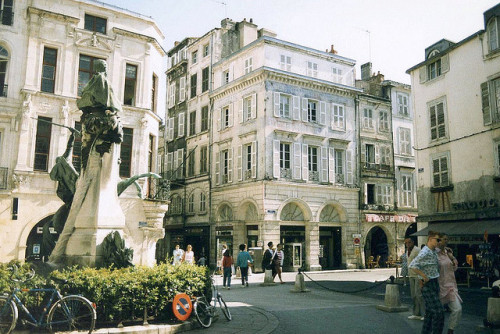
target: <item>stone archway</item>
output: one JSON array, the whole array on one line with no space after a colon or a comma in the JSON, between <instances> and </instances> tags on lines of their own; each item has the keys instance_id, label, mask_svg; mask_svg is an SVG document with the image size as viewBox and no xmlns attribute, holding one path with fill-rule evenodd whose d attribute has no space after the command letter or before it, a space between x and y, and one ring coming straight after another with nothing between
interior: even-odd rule
<instances>
[{"instance_id":1,"label":"stone archway","mask_svg":"<svg viewBox=\"0 0 500 334\"><path fill-rule=\"evenodd\" d=\"M48 222L52 220L53 214L44 218L37 223L31 230L27 238L26 242L25 259L28 261L39 261L46 260L50 254L46 254L47 252L45 248L43 238L43 231L44 225ZM51 236L52 236L56 242L59 236L59 235L55 229L51 227L49 231Z\"/></svg>"},{"instance_id":2,"label":"stone archway","mask_svg":"<svg viewBox=\"0 0 500 334\"><path fill-rule=\"evenodd\" d=\"M380 257L379 265L382 267L386 265L385 264L389 255L389 251L388 236L382 227L378 226L374 226L368 233L365 240L365 258L368 259L372 256L376 259L379 255Z\"/></svg>"},{"instance_id":3,"label":"stone archway","mask_svg":"<svg viewBox=\"0 0 500 334\"><path fill-rule=\"evenodd\" d=\"M345 219L337 206L333 204L326 204L321 210L319 216L319 263L323 271L324 270L341 268L343 263L342 254L342 229L341 222Z\"/></svg>"}]
</instances>

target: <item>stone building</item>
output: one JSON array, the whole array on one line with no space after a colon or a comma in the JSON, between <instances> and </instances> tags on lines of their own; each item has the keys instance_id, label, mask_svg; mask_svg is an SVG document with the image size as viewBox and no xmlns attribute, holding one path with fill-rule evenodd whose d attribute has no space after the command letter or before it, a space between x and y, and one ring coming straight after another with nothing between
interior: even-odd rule
<instances>
[{"instance_id":1,"label":"stone building","mask_svg":"<svg viewBox=\"0 0 500 334\"><path fill-rule=\"evenodd\" d=\"M408 70L412 80L412 94L416 127L415 146L418 168L418 234L424 236L429 229L445 232L450 235L450 243L460 264L467 262L475 267L480 263L475 255L480 253L479 247L485 240L497 246L500 229L499 144L500 132L499 125L500 91L500 47L499 42L500 4L484 12L484 28L456 43L443 39L426 48L424 60Z\"/></svg>"},{"instance_id":2,"label":"stone building","mask_svg":"<svg viewBox=\"0 0 500 334\"><path fill-rule=\"evenodd\" d=\"M65 0L56 2L47 0L14 1L9 19L2 19L0 47L0 256L3 262L12 259L40 258L41 229L63 203L56 195L56 184L48 175L58 157L65 151L69 133L68 129L49 123L51 122L79 129L80 112L75 103L81 91L93 74L93 62L97 59L107 60L108 76L116 95L123 105L121 119L124 129L124 141L121 147L120 177L125 177L156 170L159 125L164 114L165 97L164 62L165 53L160 44L164 38L156 23L148 17L97 1L87 0ZM143 235L137 228L139 222L149 220L135 189L130 188L121 198L121 206L126 215L129 232L129 246L140 249ZM80 143L77 139L73 152L73 164L78 168L80 161ZM141 180L143 194L152 195L151 183ZM136 257L134 262L141 263L144 259Z\"/></svg>"}]
</instances>

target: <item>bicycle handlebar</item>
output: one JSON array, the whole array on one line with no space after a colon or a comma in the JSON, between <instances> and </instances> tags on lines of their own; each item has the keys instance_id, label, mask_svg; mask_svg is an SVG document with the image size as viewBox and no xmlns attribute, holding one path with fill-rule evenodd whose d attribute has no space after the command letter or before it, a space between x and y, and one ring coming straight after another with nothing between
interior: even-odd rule
<instances>
[{"instance_id":1,"label":"bicycle handlebar","mask_svg":"<svg viewBox=\"0 0 500 334\"><path fill-rule=\"evenodd\" d=\"M30 267L30 272L25 274L25 278L23 279L19 278L15 278L15 275L17 275L18 269L19 268L15 265L13 265L9 267L8 270L12 271L12 273L10 279L15 282L22 283L24 283L32 279L35 275L35 271L31 268Z\"/></svg>"}]
</instances>

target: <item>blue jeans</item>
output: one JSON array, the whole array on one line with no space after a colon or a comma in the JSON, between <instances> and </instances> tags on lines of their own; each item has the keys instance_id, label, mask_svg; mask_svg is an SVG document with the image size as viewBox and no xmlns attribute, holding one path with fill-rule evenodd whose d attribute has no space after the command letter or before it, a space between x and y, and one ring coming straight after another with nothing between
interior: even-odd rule
<instances>
[{"instance_id":1,"label":"blue jeans","mask_svg":"<svg viewBox=\"0 0 500 334\"><path fill-rule=\"evenodd\" d=\"M223 270L224 277L223 278L223 285L225 288L226 284L226 279L227 281L227 286L230 287L231 285L231 278L232 274L231 267L224 267Z\"/></svg>"}]
</instances>

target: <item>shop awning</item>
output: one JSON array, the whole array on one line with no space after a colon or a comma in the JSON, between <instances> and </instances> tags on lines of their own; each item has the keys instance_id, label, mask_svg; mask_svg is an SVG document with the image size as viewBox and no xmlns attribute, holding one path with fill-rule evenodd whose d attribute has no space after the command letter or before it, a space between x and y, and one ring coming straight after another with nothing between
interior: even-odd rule
<instances>
[{"instance_id":1,"label":"shop awning","mask_svg":"<svg viewBox=\"0 0 500 334\"><path fill-rule=\"evenodd\" d=\"M486 231L489 234L500 234L500 221L496 220L489 221L471 221L453 222L449 222L429 223L429 226L412 234L412 236L427 236L429 230L431 230L445 233L451 236L478 235L484 235Z\"/></svg>"}]
</instances>

